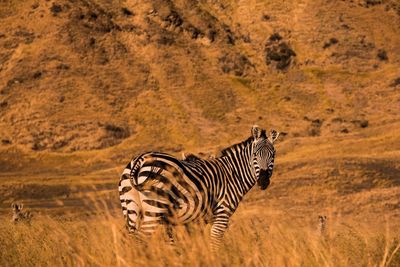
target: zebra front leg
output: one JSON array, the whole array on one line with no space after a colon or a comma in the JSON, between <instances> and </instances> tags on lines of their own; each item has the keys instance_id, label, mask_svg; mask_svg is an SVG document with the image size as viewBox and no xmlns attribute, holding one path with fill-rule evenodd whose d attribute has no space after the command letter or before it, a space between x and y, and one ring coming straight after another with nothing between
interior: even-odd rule
<instances>
[{"instance_id":1,"label":"zebra front leg","mask_svg":"<svg viewBox=\"0 0 400 267\"><path fill-rule=\"evenodd\" d=\"M226 213L221 213L214 216L211 228L211 248L213 252L217 252L217 251L220 247L223 240L223 238L224 234L228 227L228 224L230 215Z\"/></svg>"}]
</instances>

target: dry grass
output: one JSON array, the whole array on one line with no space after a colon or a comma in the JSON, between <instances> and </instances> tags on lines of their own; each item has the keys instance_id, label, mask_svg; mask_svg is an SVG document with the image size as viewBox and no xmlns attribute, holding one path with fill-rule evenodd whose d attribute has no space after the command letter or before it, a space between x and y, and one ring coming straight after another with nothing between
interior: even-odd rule
<instances>
[{"instance_id":1,"label":"dry grass","mask_svg":"<svg viewBox=\"0 0 400 267\"><path fill-rule=\"evenodd\" d=\"M300 220L275 220L274 215L260 213L255 219L238 215L226 235L224 247L216 254L211 253L208 243L208 226L194 226L188 231L183 227L176 228L176 236L177 242L175 247L168 244L162 230L158 231L149 242L147 247L137 244L132 237L127 234L120 215L115 215L115 210L108 210L104 205L95 205L97 209L103 210L99 215L85 219L53 218L39 215L30 225L25 223L13 224L3 217L0 228L0 266L158 266L303 266L400 266L400 240L396 233L395 226L388 221L383 229L374 227L369 224L347 221L336 222L329 226L325 235L321 235L317 230L316 226Z\"/></svg>"}]
</instances>

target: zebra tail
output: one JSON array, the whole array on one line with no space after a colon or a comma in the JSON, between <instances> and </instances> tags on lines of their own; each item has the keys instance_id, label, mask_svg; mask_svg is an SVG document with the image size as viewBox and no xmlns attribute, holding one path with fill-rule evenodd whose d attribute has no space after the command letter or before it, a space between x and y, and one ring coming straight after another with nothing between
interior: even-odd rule
<instances>
[{"instance_id":1,"label":"zebra tail","mask_svg":"<svg viewBox=\"0 0 400 267\"><path fill-rule=\"evenodd\" d=\"M142 216L142 211L140 198L139 193L135 187L133 180L137 180L137 176L139 172L141 164L140 156L132 160L127 166L124 170L121 176L119 183L119 191L120 199L122 210L128 231L131 233L136 233L140 226L140 220Z\"/></svg>"}]
</instances>

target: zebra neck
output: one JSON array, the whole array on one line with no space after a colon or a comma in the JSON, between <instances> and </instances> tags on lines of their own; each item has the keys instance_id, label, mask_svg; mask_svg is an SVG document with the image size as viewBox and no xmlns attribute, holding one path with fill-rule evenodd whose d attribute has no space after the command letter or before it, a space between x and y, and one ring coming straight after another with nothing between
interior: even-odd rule
<instances>
[{"instance_id":1,"label":"zebra neck","mask_svg":"<svg viewBox=\"0 0 400 267\"><path fill-rule=\"evenodd\" d=\"M256 182L256 178L252 166L252 148L251 144L244 145L240 146L226 154L226 159L229 163L231 167L232 177L228 177L233 187L232 189L235 190L240 198L239 200L254 186Z\"/></svg>"}]
</instances>

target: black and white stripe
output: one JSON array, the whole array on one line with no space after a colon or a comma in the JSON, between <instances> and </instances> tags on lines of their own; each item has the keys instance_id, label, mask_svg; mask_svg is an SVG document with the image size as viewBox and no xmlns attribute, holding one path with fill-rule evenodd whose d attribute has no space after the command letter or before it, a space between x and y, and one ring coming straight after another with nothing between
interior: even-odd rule
<instances>
[{"instance_id":1,"label":"black and white stripe","mask_svg":"<svg viewBox=\"0 0 400 267\"><path fill-rule=\"evenodd\" d=\"M275 131L271 131L270 137L266 136L266 131L254 125L252 131L252 136L246 140L223 150L222 156L214 159L206 160L191 156L183 160L179 160L172 156L164 153L152 152L145 153L132 160L123 171L119 184L120 199L124 216L128 230L142 239L153 233L158 225L165 223L168 227L179 224L183 224L202 219L212 223L211 231L212 245L214 249L218 247L227 228L229 219L237 208L242 198L256 183L264 190L268 187L274 164L275 151L273 144L279 134Z\"/></svg>"}]
</instances>

